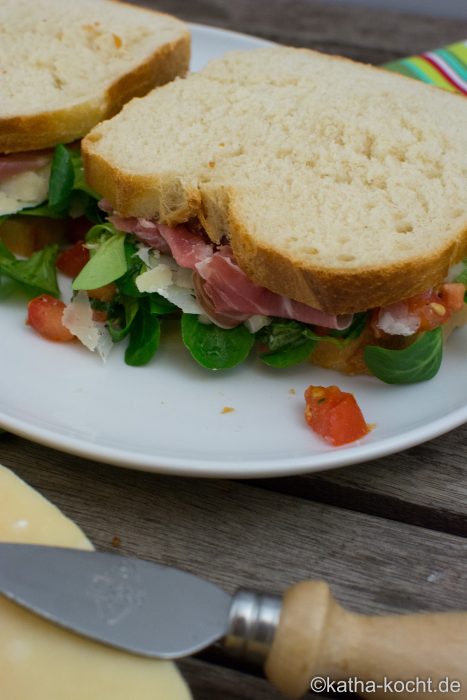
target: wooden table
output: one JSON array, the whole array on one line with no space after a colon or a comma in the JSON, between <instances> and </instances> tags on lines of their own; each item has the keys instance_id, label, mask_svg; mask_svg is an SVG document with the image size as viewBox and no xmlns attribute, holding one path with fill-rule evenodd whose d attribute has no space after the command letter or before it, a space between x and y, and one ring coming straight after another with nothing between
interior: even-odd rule
<instances>
[{"instance_id":1,"label":"wooden table","mask_svg":"<svg viewBox=\"0 0 467 700\"><path fill-rule=\"evenodd\" d=\"M329 581L338 600L357 611L379 613L467 608L467 425L438 439L395 456L321 475L247 482L208 480L202 481L140 473L106 466L60 453L7 434L0 437L0 460L48 497L83 528L99 549L113 549L172 565L203 575L233 591L238 586L257 586L277 593L302 578L323 577ZM467 22L417 17L350 8L307 0L160 0L156 6L186 19L256 34L276 41L319 49L377 63L451 42L467 37ZM191 684L196 700L273 700L279 697L258 673L225 660L218 652L214 651L181 663L181 669Z\"/></svg>"}]
</instances>

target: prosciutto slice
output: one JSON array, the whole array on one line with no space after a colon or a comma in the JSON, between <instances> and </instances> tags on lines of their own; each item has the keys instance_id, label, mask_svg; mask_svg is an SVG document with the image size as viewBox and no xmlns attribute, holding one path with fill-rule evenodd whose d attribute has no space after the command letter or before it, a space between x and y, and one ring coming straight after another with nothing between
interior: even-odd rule
<instances>
[{"instance_id":1,"label":"prosciutto slice","mask_svg":"<svg viewBox=\"0 0 467 700\"><path fill-rule=\"evenodd\" d=\"M275 293L250 281L233 259L232 251L229 246L222 246L214 255L202 261L196 265L196 271L204 281L204 290L216 312L243 320L253 315L261 315L292 319L309 324L318 325L326 328L342 330L348 327L352 320L352 315L335 316Z\"/></svg>"},{"instance_id":2,"label":"prosciutto slice","mask_svg":"<svg viewBox=\"0 0 467 700\"><path fill-rule=\"evenodd\" d=\"M158 225L149 220L135 217L122 217L116 214L112 214L108 218L111 223L120 231L127 233L132 233L136 235L139 240L151 247L165 254L169 254L171 250L164 237L160 234ZM100 201L99 206L103 208Z\"/></svg>"},{"instance_id":3,"label":"prosciutto slice","mask_svg":"<svg viewBox=\"0 0 467 700\"><path fill-rule=\"evenodd\" d=\"M209 318L222 327L233 327L256 315L271 316L296 320L305 323L332 329L343 330L351 324L352 315L335 316L275 293L250 281L234 260L230 246L223 246L217 250L198 233L183 225L172 227L156 223L151 220L136 218L126 218L113 214L108 218L118 230L135 234L141 241L163 253L170 253L180 267L194 270L195 287L199 303L203 306ZM108 203L104 201L99 204L103 210L107 208Z\"/></svg>"},{"instance_id":4,"label":"prosciutto slice","mask_svg":"<svg viewBox=\"0 0 467 700\"><path fill-rule=\"evenodd\" d=\"M183 226L171 227L159 224L158 227L160 233L166 241L175 260L180 266L194 270L199 263L213 256L214 252L214 247L212 243L207 243L202 236L197 233L190 231L188 227Z\"/></svg>"},{"instance_id":5,"label":"prosciutto slice","mask_svg":"<svg viewBox=\"0 0 467 700\"><path fill-rule=\"evenodd\" d=\"M0 182L7 180L15 175L30 171L35 171L47 165L52 160L53 149L47 149L35 151L9 154L7 155L0 155Z\"/></svg>"}]
</instances>

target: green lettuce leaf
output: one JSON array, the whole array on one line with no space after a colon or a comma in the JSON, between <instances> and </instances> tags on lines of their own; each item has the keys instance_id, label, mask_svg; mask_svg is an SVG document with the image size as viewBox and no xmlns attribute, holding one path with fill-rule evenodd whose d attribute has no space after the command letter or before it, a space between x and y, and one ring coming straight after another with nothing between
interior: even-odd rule
<instances>
[{"instance_id":1,"label":"green lettuce leaf","mask_svg":"<svg viewBox=\"0 0 467 700\"><path fill-rule=\"evenodd\" d=\"M415 383L428 380L436 375L440 367L443 354L443 335L441 326L431 331L423 333L409 346L401 350L395 350L387 349L376 346L366 346L364 353L364 358L368 367L374 375L383 381L390 384L402 384Z\"/></svg>"},{"instance_id":2,"label":"green lettuce leaf","mask_svg":"<svg viewBox=\"0 0 467 700\"><path fill-rule=\"evenodd\" d=\"M241 325L231 329L223 329L213 324L204 324L199 321L197 315L183 313L181 321L182 338L185 345L195 360L203 367L214 370L231 368L243 362L248 356L255 342L255 336L248 331L245 326Z\"/></svg>"},{"instance_id":3,"label":"green lettuce leaf","mask_svg":"<svg viewBox=\"0 0 467 700\"><path fill-rule=\"evenodd\" d=\"M158 317L151 312L148 300L142 300L139 304L139 308L131 325L129 343L125 353L125 361L128 365L135 366L142 366L148 363L152 358L158 349L160 341L160 321Z\"/></svg>"},{"instance_id":4,"label":"green lettuce leaf","mask_svg":"<svg viewBox=\"0 0 467 700\"><path fill-rule=\"evenodd\" d=\"M127 260L125 254L125 234L116 231L111 224L96 225L89 231L86 238L87 242L99 241L95 250L91 250L91 258L75 279L72 286L74 290L86 290L95 289L115 281L124 275L127 270Z\"/></svg>"},{"instance_id":5,"label":"green lettuce leaf","mask_svg":"<svg viewBox=\"0 0 467 700\"><path fill-rule=\"evenodd\" d=\"M299 322L291 320L275 320L258 332L258 339L269 347L268 351L261 353L260 358L264 363L272 367L283 368L289 367L305 361L310 355L316 344L316 339L306 336L308 326Z\"/></svg>"},{"instance_id":6,"label":"green lettuce leaf","mask_svg":"<svg viewBox=\"0 0 467 700\"><path fill-rule=\"evenodd\" d=\"M0 273L38 293L47 293L57 297L61 295L58 287L55 263L58 255L58 246L54 245L46 247L32 254L30 258L24 260L16 258L0 240Z\"/></svg>"}]
</instances>

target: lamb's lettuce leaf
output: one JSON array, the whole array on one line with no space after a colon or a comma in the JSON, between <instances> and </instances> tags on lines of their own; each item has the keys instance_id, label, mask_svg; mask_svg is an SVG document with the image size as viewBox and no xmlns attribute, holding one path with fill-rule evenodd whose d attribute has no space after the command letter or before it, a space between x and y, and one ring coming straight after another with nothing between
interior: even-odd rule
<instances>
[{"instance_id":1,"label":"lamb's lettuce leaf","mask_svg":"<svg viewBox=\"0 0 467 700\"><path fill-rule=\"evenodd\" d=\"M126 235L117 231L111 224L98 224L89 231L86 239L87 243L95 244L97 248L91 248L91 257L73 282L73 290L88 290L95 289L113 282L121 277L126 273L128 268L124 245Z\"/></svg>"},{"instance_id":2,"label":"lamb's lettuce leaf","mask_svg":"<svg viewBox=\"0 0 467 700\"><path fill-rule=\"evenodd\" d=\"M58 253L58 245L47 246L41 250L34 253L27 259L17 259L9 250L1 240L0 242L0 273L22 285L38 293L47 293L57 297L60 295L57 280L56 269L55 265Z\"/></svg>"},{"instance_id":3,"label":"lamb's lettuce leaf","mask_svg":"<svg viewBox=\"0 0 467 700\"><path fill-rule=\"evenodd\" d=\"M258 333L258 337L261 343L267 346L268 350L260 354L260 359L268 365L273 367L284 368L292 366L305 361L310 355L316 344L316 339L307 337L305 333L309 327L304 324L290 320L273 320L269 325L265 327Z\"/></svg>"},{"instance_id":4,"label":"lamb's lettuce leaf","mask_svg":"<svg viewBox=\"0 0 467 700\"><path fill-rule=\"evenodd\" d=\"M402 384L415 383L428 380L436 375L440 367L443 354L443 335L441 326L431 331L423 333L409 346L400 350L395 350L374 346L366 346L364 353L364 358L368 367L374 375L383 381L390 384Z\"/></svg>"},{"instance_id":5,"label":"lamb's lettuce leaf","mask_svg":"<svg viewBox=\"0 0 467 700\"><path fill-rule=\"evenodd\" d=\"M255 336L249 332L245 326L241 325L231 329L223 329L213 324L205 324L199 321L199 316L191 314L183 314L181 321L182 338L185 345L195 360L204 367L215 370L231 368L246 360L255 342Z\"/></svg>"},{"instance_id":6,"label":"lamb's lettuce leaf","mask_svg":"<svg viewBox=\"0 0 467 700\"><path fill-rule=\"evenodd\" d=\"M152 358L157 351L160 341L160 320L156 315L151 313L149 302L147 299L140 301L136 315L131 325L129 343L125 353L125 361L128 365L135 366L141 366L147 364Z\"/></svg>"}]
</instances>

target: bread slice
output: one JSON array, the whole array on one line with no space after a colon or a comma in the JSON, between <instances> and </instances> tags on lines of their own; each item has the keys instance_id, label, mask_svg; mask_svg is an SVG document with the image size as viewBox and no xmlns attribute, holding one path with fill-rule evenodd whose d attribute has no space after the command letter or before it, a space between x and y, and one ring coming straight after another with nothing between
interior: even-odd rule
<instances>
[{"instance_id":1,"label":"bread slice","mask_svg":"<svg viewBox=\"0 0 467 700\"><path fill-rule=\"evenodd\" d=\"M144 98L130 102L117 117L96 127L83 142L85 167L90 184L123 215L153 218L172 225L198 216L212 240L229 239L239 266L255 281L271 290L332 313L354 312L399 301L441 283L451 265L467 254L467 99L383 70L306 50L277 47L225 55L200 72L156 90Z\"/></svg>"},{"instance_id":2,"label":"bread slice","mask_svg":"<svg viewBox=\"0 0 467 700\"><path fill-rule=\"evenodd\" d=\"M39 149L81 138L98 122L118 112L126 101L187 72L190 53L190 37L185 25L174 17L110 0L0 0L0 153Z\"/></svg>"}]
</instances>

